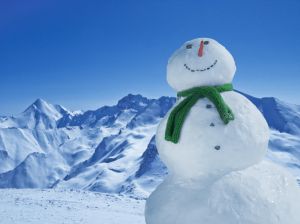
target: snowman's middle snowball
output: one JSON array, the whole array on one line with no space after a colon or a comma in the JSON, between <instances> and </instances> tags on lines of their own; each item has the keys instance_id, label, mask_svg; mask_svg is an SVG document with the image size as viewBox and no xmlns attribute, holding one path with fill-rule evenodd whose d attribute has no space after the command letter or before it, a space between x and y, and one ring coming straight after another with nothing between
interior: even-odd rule
<instances>
[{"instance_id":1,"label":"snowman's middle snowball","mask_svg":"<svg viewBox=\"0 0 300 224\"><path fill-rule=\"evenodd\" d=\"M174 143L178 143L182 126L187 115L190 110L199 99L205 97L209 99L215 106L224 124L228 124L229 121L234 119L234 115L230 108L224 101L220 93L227 91L232 91L233 89L232 84L223 84L225 85L210 87L212 86L196 87L183 91L179 92L176 96L183 97L187 97L183 101L178 104L171 112L168 119L165 135L165 139Z\"/></svg>"}]
</instances>

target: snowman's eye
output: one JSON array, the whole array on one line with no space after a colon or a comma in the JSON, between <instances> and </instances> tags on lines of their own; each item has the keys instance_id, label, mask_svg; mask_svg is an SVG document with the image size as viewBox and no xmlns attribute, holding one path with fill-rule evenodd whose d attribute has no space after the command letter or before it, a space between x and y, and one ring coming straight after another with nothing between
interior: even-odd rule
<instances>
[{"instance_id":1,"label":"snowman's eye","mask_svg":"<svg viewBox=\"0 0 300 224\"><path fill-rule=\"evenodd\" d=\"M187 44L186 47L186 49L191 49L192 48L192 44Z\"/></svg>"},{"instance_id":2,"label":"snowman's eye","mask_svg":"<svg viewBox=\"0 0 300 224\"><path fill-rule=\"evenodd\" d=\"M209 41L204 41L204 44L207 45L209 44Z\"/></svg>"}]
</instances>

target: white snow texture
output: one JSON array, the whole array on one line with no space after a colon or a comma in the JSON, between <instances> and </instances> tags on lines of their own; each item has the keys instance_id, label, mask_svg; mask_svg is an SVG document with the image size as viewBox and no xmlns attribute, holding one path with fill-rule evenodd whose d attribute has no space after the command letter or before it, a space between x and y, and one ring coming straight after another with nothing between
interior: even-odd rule
<instances>
[{"instance_id":1,"label":"white snow texture","mask_svg":"<svg viewBox=\"0 0 300 224\"><path fill-rule=\"evenodd\" d=\"M262 160L267 151L269 138L269 131L267 123L260 112L248 99L236 92L226 92L221 94L224 100L232 110L235 116L234 120L225 125L221 119L214 105L207 99L201 99L193 106L186 119L182 128L179 143L175 144L164 139L166 124L170 111L162 120L157 130L156 139L157 148L162 160L168 167L169 175L161 185L152 193L147 201L145 215L147 224L194 224L198 223L213 224L264 224L268 223L277 224L300 224L300 215L298 211L300 207L300 191L294 178L276 165ZM229 52L214 40L206 38L198 38L184 44L170 59L168 65L168 82L177 91L197 86L210 85L221 85L232 81L235 70L235 63ZM201 41L206 41L201 58L198 53ZM200 71L205 67L217 59L217 63L209 68L211 69ZM180 98L175 106L182 100Z\"/></svg>"},{"instance_id":2,"label":"white snow texture","mask_svg":"<svg viewBox=\"0 0 300 224\"><path fill-rule=\"evenodd\" d=\"M207 38L200 38L185 42L171 57L169 60L167 68L167 80L170 86L176 91L180 91L197 86L203 86L220 85L226 83L231 83L236 69L234 60L231 54L223 46L213 39ZM204 45L202 58L198 56L199 45L202 40L209 44Z\"/></svg>"},{"instance_id":3,"label":"white snow texture","mask_svg":"<svg viewBox=\"0 0 300 224\"><path fill-rule=\"evenodd\" d=\"M144 200L138 200L128 197L115 194L97 193L87 191L71 190L57 190L49 189L45 190L31 189L0 189L0 224L39 224L43 223L48 224L119 224L121 223L140 224L144 223L143 210L144 204Z\"/></svg>"}]
</instances>

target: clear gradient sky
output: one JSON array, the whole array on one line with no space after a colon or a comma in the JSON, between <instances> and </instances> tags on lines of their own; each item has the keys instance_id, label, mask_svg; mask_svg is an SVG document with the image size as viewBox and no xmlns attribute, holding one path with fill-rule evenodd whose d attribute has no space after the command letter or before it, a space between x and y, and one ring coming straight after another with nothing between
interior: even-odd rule
<instances>
[{"instance_id":1,"label":"clear gradient sky","mask_svg":"<svg viewBox=\"0 0 300 224\"><path fill-rule=\"evenodd\" d=\"M300 104L300 0L254 0L250 1L210 0L101 0L42 0L10 0L0 2L0 115L16 114L22 111L37 98L42 98L52 103L60 104L71 109L94 109L106 104L112 104L127 93L139 93L149 97L158 97L162 95L176 95L167 84L165 78L167 60L174 50L187 40L199 37L211 37L223 44L234 56L237 66L237 71L234 81L235 88L255 96L274 96L289 102Z\"/></svg>"}]
</instances>

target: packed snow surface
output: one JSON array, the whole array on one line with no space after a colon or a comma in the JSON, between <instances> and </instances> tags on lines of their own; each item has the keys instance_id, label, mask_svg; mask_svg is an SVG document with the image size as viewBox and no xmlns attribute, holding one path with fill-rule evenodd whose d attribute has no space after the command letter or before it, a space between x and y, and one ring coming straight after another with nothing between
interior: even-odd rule
<instances>
[{"instance_id":1,"label":"packed snow surface","mask_svg":"<svg viewBox=\"0 0 300 224\"><path fill-rule=\"evenodd\" d=\"M19 189L0 189L0 224L39 224L43 223L50 224L145 224L143 212L144 208L144 200L139 200L128 197L115 194L96 193L85 191L55 190Z\"/></svg>"}]
</instances>

